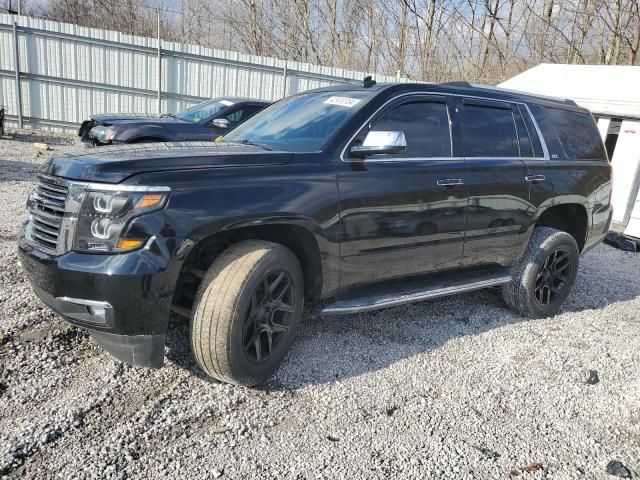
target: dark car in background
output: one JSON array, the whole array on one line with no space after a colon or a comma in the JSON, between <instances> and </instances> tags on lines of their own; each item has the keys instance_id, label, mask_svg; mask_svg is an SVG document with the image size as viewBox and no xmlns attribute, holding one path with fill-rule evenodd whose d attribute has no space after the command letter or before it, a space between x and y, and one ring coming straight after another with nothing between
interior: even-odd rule
<instances>
[{"instance_id":1,"label":"dark car in background","mask_svg":"<svg viewBox=\"0 0 640 480\"><path fill-rule=\"evenodd\" d=\"M222 97L205 101L177 114L152 115L128 114L107 114L95 115L83 122L78 133L83 142L100 145L127 143L170 142L183 141L212 141L239 125L267 106L268 102L235 97Z\"/></svg>"}]
</instances>

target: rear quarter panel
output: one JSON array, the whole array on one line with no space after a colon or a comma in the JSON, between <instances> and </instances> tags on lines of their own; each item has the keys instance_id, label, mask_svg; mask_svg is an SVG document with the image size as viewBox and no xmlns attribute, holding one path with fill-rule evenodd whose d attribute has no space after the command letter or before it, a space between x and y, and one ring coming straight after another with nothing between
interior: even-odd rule
<instances>
[{"instance_id":1,"label":"rear quarter panel","mask_svg":"<svg viewBox=\"0 0 640 480\"><path fill-rule=\"evenodd\" d=\"M585 250L603 238L609 228L612 212L610 203L611 185L611 166L607 161L599 160L549 160L548 167L553 176L554 204L580 204L586 207L588 222Z\"/></svg>"}]
</instances>

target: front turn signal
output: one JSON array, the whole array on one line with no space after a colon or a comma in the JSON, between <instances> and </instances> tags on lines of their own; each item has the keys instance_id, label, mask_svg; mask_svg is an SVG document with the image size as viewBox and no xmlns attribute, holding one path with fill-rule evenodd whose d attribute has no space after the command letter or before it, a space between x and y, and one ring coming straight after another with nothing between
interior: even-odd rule
<instances>
[{"instance_id":1,"label":"front turn signal","mask_svg":"<svg viewBox=\"0 0 640 480\"><path fill-rule=\"evenodd\" d=\"M138 248L143 244L144 240L140 239L128 239L119 239L115 249L118 251L123 251L132 250Z\"/></svg>"},{"instance_id":2,"label":"front turn signal","mask_svg":"<svg viewBox=\"0 0 640 480\"><path fill-rule=\"evenodd\" d=\"M144 194L138 201L135 207L140 209L145 208L153 207L161 204L164 199L164 195L160 194Z\"/></svg>"}]
</instances>

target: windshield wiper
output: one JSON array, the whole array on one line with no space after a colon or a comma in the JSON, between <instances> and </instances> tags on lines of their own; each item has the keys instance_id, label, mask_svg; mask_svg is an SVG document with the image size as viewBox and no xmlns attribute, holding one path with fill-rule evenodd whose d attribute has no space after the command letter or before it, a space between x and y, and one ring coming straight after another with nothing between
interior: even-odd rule
<instances>
[{"instance_id":1,"label":"windshield wiper","mask_svg":"<svg viewBox=\"0 0 640 480\"><path fill-rule=\"evenodd\" d=\"M170 113L164 113L166 114L162 114L161 117L162 118L169 117L176 118L178 117L174 114Z\"/></svg>"},{"instance_id":2,"label":"windshield wiper","mask_svg":"<svg viewBox=\"0 0 640 480\"><path fill-rule=\"evenodd\" d=\"M228 143L234 143L238 144L256 146L264 149L268 151L272 151L273 149L265 145L260 143L254 142L248 139L242 139L238 141L231 141Z\"/></svg>"}]
</instances>

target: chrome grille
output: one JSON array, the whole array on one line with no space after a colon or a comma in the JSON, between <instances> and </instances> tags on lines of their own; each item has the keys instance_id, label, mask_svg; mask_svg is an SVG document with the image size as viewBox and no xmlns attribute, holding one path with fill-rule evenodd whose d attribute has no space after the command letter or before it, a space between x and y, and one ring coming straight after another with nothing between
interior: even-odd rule
<instances>
[{"instance_id":1,"label":"chrome grille","mask_svg":"<svg viewBox=\"0 0 640 480\"><path fill-rule=\"evenodd\" d=\"M61 181L58 181L52 178L38 175L39 182L28 203L28 208L31 215L31 237L33 241L48 251L56 253L59 242L59 238L65 214L65 208L69 187Z\"/></svg>"}]
</instances>

